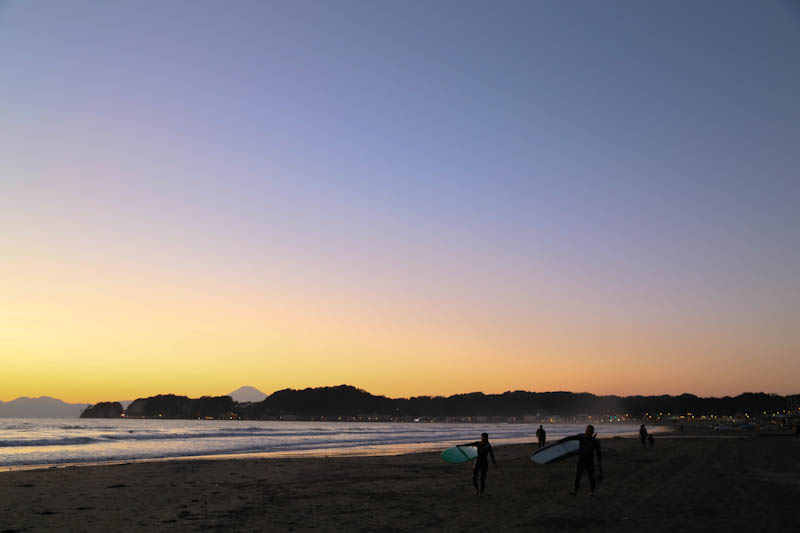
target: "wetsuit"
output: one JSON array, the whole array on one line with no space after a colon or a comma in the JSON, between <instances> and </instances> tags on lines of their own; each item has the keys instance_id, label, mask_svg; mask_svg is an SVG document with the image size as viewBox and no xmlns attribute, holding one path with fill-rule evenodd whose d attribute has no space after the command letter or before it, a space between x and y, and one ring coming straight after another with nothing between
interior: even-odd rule
<instances>
[{"instance_id":1,"label":"wetsuit","mask_svg":"<svg viewBox=\"0 0 800 533\"><path fill-rule=\"evenodd\" d=\"M541 448L545 446L546 437L546 433L542 426L537 430L536 435L538 439L538 444L539 448Z\"/></svg>"},{"instance_id":2,"label":"wetsuit","mask_svg":"<svg viewBox=\"0 0 800 533\"><path fill-rule=\"evenodd\" d=\"M578 440L580 445L578 455L578 459L576 471L576 476L574 484L574 492L577 493L584 470L587 473L590 484L590 491L594 491L596 484L594 472L594 456L596 453L598 465L602 465L601 451L599 441L594 437L590 437L585 434L581 434L565 438L558 442L574 440Z\"/></svg>"},{"instance_id":3,"label":"wetsuit","mask_svg":"<svg viewBox=\"0 0 800 533\"><path fill-rule=\"evenodd\" d=\"M491 444L478 441L462 445L464 446L473 446L477 448L478 456L475 461L473 471L473 485L476 491L478 490L478 476L480 473L480 493L484 493L486 476L488 469L488 456L491 455L492 462L496 467L496 463Z\"/></svg>"},{"instance_id":4,"label":"wetsuit","mask_svg":"<svg viewBox=\"0 0 800 533\"><path fill-rule=\"evenodd\" d=\"M642 426L639 431L640 437L640 439L642 447L646 447L646 440L648 436L648 433L644 426Z\"/></svg>"}]
</instances>

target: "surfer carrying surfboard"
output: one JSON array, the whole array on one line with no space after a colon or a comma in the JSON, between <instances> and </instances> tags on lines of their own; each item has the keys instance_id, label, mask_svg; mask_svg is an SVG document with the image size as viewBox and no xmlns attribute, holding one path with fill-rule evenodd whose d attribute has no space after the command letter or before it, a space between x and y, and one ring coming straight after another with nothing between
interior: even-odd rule
<instances>
[{"instance_id":1,"label":"surfer carrying surfboard","mask_svg":"<svg viewBox=\"0 0 800 533\"><path fill-rule=\"evenodd\" d=\"M486 476L488 469L488 456L491 456L492 462L495 467L497 467L491 444L489 443L488 434L484 432L481 436L481 440L461 445L464 446L471 446L476 447L478 456L475 461L473 469L473 475L472 479L475 490L475 495L482 495L484 491ZM480 491L478 485L478 476L480 473Z\"/></svg>"},{"instance_id":2,"label":"surfer carrying surfboard","mask_svg":"<svg viewBox=\"0 0 800 533\"><path fill-rule=\"evenodd\" d=\"M596 484L594 473L594 455L596 454L599 471L599 476L602 480L602 462L600 444L596 438L593 425L588 425L584 433L562 439L558 442L564 442L574 440L579 442L578 458L574 488L570 495L576 495L578 491L584 470L589 478L590 488L590 496L594 492Z\"/></svg>"}]
</instances>

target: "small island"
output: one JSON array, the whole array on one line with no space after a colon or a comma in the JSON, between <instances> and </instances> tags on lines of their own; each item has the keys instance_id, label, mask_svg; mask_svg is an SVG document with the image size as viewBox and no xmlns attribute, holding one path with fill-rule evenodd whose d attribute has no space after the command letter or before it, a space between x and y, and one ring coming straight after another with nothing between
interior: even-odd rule
<instances>
[{"instance_id":1,"label":"small island","mask_svg":"<svg viewBox=\"0 0 800 533\"><path fill-rule=\"evenodd\" d=\"M94 405L91 405L82 411L80 418L118 418L123 416L124 412L122 405L118 402L101 402Z\"/></svg>"}]
</instances>

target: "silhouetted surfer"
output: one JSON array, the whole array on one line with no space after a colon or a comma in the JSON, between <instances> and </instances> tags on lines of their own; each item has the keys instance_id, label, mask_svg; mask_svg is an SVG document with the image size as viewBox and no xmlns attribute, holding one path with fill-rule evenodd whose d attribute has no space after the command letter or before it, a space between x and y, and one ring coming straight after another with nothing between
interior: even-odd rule
<instances>
[{"instance_id":1,"label":"silhouetted surfer","mask_svg":"<svg viewBox=\"0 0 800 533\"><path fill-rule=\"evenodd\" d=\"M561 439L559 442L563 442L573 440L579 440L579 450L574 489L570 494L574 496L578 490L584 470L587 473L590 484L590 495L594 493L595 488L594 463L594 456L596 453L599 470L599 477L602 481L602 463L600 446L595 436L593 424L586 427L585 433Z\"/></svg>"},{"instance_id":2,"label":"silhouetted surfer","mask_svg":"<svg viewBox=\"0 0 800 533\"><path fill-rule=\"evenodd\" d=\"M642 447L646 447L647 445L648 432L647 431L644 424L642 424L639 431L640 439Z\"/></svg>"},{"instance_id":3,"label":"silhouetted surfer","mask_svg":"<svg viewBox=\"0 0 800 533\"><path fill-rule=\"evenodd\" d=\"M491 444L489 442L488 433L482 433L481 440L461 445L464 446L473 446L477 448L478 456L475 461L473 471L473 485L475 489L475 495L484 493L486 476L488 469L488 456L491 455L493 465L496 466L496 463ZM478 476L480 472L480 491L478 485Z\"/></svg>"},{"instance_id":4,"label":"silhouetted surfer","mask_svg":"<svg viewBox=\"0 0 800 533\"><path fill-rule=\"evenodd\" d=\"M538 441L538 447L541 448L545 446L546 438L546 433L542 425L540 425L536 432L536 434Z\"/></svg>"}]
</instances>

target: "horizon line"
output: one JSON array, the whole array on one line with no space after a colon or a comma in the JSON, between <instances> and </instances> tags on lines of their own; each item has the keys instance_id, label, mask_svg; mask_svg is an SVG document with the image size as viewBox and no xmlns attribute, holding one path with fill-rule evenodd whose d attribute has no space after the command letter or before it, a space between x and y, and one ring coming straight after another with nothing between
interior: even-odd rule
<instances>
[{"instance_id":1,"label":"horizon line","mask_svg":"<svg viewBox=\"0 0 800 533\"><path fill-rule=\"evenodd\" d=\"M129 400L99 400L94 402L82 401L69 401L49 395L31 396L21 396L8 400L0 400L0 403L9 403L23 399L53 399L69 404L84 404L93 405L104 402L132 402L139 399L168 395L181 396L189 398L216 397L229 396L238 389L245 387L251 387L268 397L278 392L289 390L300 391L307 390L344 387L350 387L367 393L373 396L380 396L390 399L406 399L426 397L434 398L438 397L445 398L476 394L481 394L485 396L500 395L517 392L540 394L565 393L579 395L586 394L598 397L617 397L621 398L640 397L658 397L662 396L677 397L687 395L702 399L717 398L733 398L747 394L761 394L785 397L800 396L798 392L783 394L774 392L758 391L743 391L736 394L727 394L719 396L703 396L689 392L684 392L677 394L662 393L658 394L600 394L583 391L555 390L541 391L518 389L495 392L474 391L457 393L447 395L439 394L425 394L393 397L388 395L372 393L366 389L354 385L344 384L313 387L296 388L288 387L278 389L270 393L266 393L254 386L248 385L241 386L227 394L204 394L197 396L169 392L137 397Z\"/></svg>"}]
</instances>

